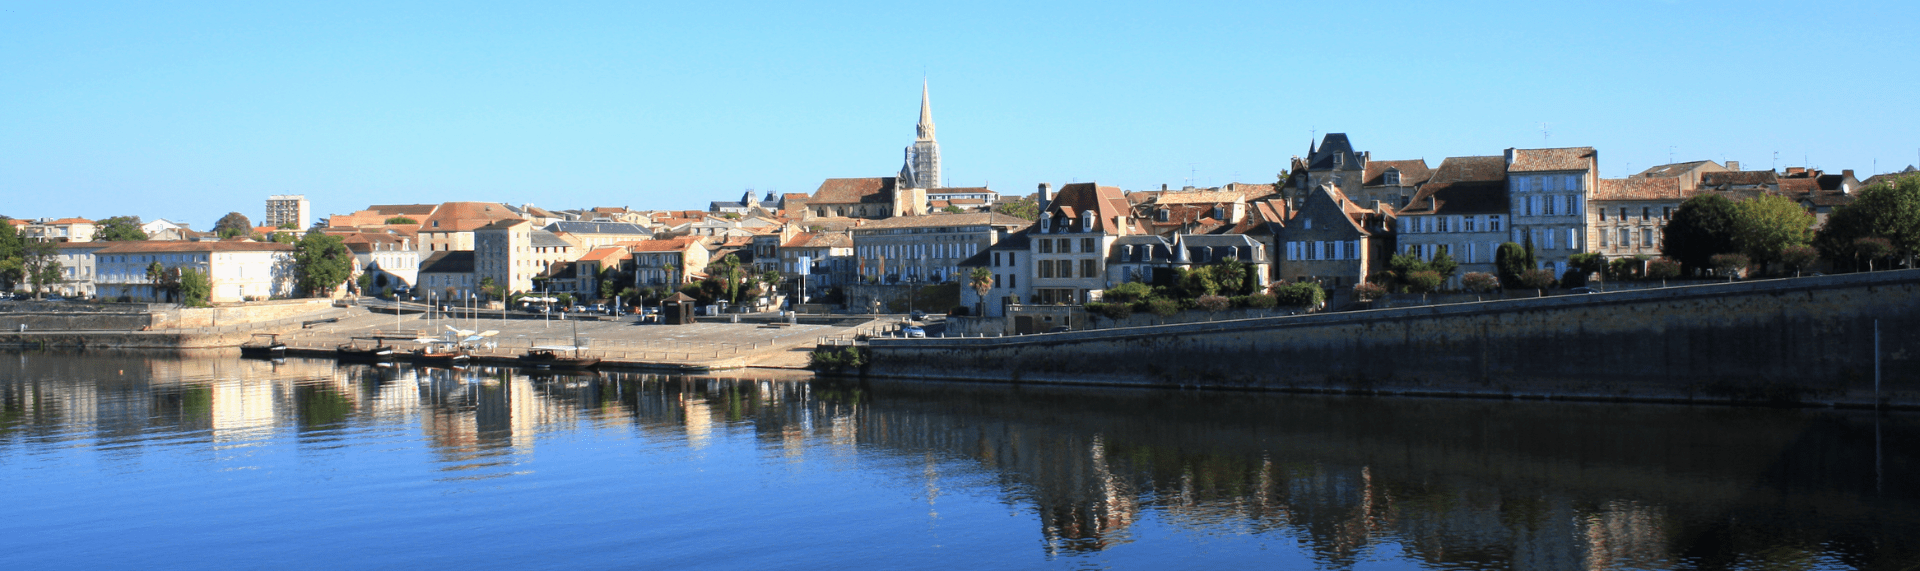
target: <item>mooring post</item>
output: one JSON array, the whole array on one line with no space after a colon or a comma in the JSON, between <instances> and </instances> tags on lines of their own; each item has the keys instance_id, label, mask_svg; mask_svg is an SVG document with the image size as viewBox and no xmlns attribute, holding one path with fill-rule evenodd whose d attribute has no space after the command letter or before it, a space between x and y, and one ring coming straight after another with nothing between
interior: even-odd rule
<instances>
[{"instance_id":1,"label":"mooring post","mask_svg":"<svg viewBox=\"0 0 1920 571\"><path fill-rule=\"evenodd\" d=\"M1875 318L1874 323L1874 343L1873 347L1874 355L1875 410L1878 411L1880 407L1881 395L1881 377L1882 373L1881 364L1881 350L1879 320Z\"/></svg>"}]
</instances>

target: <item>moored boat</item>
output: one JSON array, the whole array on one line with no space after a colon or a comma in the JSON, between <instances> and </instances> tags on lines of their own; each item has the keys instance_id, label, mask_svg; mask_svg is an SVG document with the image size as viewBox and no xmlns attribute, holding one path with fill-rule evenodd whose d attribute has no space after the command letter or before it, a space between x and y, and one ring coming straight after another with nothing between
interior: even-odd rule
<instances>
[{"instance_id":1,"label":"moored boat","mask_svg":"<svg viewBox=\"0 0 1920 571\"><path fill-rule=\"evenodd\" d=\"M281 358L285 356L287 345L278 340L278 334L266 333L252 334L252 339L240 346L241 354L244 357L267 358Z\"/></svg>"},{"instance_id":2,"label":"moored boat","mask_svg":"<svg viewBox=\"0 0 1920 571\"><path fill-rule=\"evenodd\" d=\"M528 352L518 357L518 361L521 365L538 368L559 369L588 369L596 366L601 362L599 358L579 355L577 346L541 346L531 348ZM562 352L569 350L574 353L570 356Z\"/></svg>"},{"instance_id":3,"label":"moored boat","mask_svg":"<svg viewBox=\"0 0 1920 571\"><path fill-rule=\"evenodd\" d=\"M336 358L340 360L361 361L383 361L393 358L395 353L393 347L384 345L384 340L379 338L353 338L347 343L336 346ZM362 339L368 339L375 343L371 346L367 346L360 343Z\"/></svg>"},{"instance_id":4,"label":"moored boat","mask_svg":"<svg viewBox=\"0 0 1920 571\"><path fill-rule=\"evenodd\" d=\"M408 355L409 359L415 363L431 365L462 366L469 362L470 356L466 348L456 343L435 339L420 339L424 345L420 348L412 350Z\"/></svg>"}]
</instances>

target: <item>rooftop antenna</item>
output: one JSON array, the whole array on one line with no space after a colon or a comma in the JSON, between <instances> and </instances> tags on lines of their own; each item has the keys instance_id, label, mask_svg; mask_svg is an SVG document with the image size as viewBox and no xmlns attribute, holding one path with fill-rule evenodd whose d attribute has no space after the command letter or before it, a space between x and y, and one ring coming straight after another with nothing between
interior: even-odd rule
<instances>
[{"instance_id":1,"label":"rooftop antenna","mask_svg":"<svg viewBox=\"0 0 1920 571\"><path fill-rule=\"evenodd\" d=\"M1188 186L1194 186L1198 184L1197 179L1197 163L1190 163L1190 175L1187 180Z\"/></svg>"},{"instance_id":2,"label":"rooftop antenna","mask_svg":"<svg viewBox=\"0 0 1920 571\"><path fill-rule=\"evenodd\" d=\"M1779 152L1775 151L1773 154L1772 164L1770 166L1770 170L1778 170L1777 164Z\"/></svg>"},{"instance_id":3,"label":"rooftop antenna","mask_svg":"<svg viewBox=\"0 0 1920 571\"><path fill-rule=\"evenodd\" d=\"M1543 135L1543 145L1547 144L1546 141L1550 138L1550 133L1549 124L1543 121L1540 125L1540 130Z\"/></svg>"},{"instance_id":4,"label":"rooftop antenna","mask_svg":"<svg viewBox=\"0 0 1920 571\"><path fill-rule=\"evenodd\" d=\"M1677 146L1669 145L1669 164L1674 164L1674 153Z\"/></svg>"}]
</instances>

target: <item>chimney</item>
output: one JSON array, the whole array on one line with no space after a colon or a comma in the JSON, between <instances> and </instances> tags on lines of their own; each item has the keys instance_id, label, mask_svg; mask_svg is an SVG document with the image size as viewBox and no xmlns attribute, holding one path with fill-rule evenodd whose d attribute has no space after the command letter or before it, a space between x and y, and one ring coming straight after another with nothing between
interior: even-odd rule
<instances>
[{"instance_id":1,"label":"chimney","mask_svg":"<svg viewBox=\"0 0 1920 571\"><path fill-rule=\"evenodd\" d=\"M1169 185L1163 182L1162 187L1160 191L1165 192L1169 190Z\"/></svg>"},{"instance_id":2,"label":"chimney","mask_svg":"<svg viewBox=\"0 0 1920 571\"><path fill-rule=\"evenodd\" d=\"M1738 161L1727 161L1726 166L1727 170L1732 171L1740 171L1741 163Z\"/></svg>"},{"instance_id":3,"label":"chimney","mask_svg":"<svg viewBox=\"0 0 1920 571\"><path fill-rule=\"evenodd\" d=\"M1514 163L1515 157L1515 148L1507 148L1504 152L1505 161L1508 166L1510 166Z\"/></svg>"},{"instance_id":4,"label":"chimney","mask_svg":"<svg viewBox=\"0 0 1920 571\"><path fill-rule=\"evenodd\" d=\"M1845 177L1851 178L1855 176L1854 170L1850 169L1846 169L1842 171L1842 175Z\"/></svg>"},{"instance_id":5,"label":"chimney","mask_svg":"<svg viewBox=\"0 0 1920 571\"><path fill-rule=\"evenodd\" d=\"M1806 171L1805 167L1786 167L1786 174L1792 175L1793 174L1804 174Z\"/></svg>"},{"instance_id":6,"label":"chimney","mask_svg":"<svg viewBox=\"0 0 1920 571\"><path fill-rule=\"evenodd\" d=\"M1038 193L1040 197L1037 211L1043 215L1047 212L1054 198L1050 183L1039 183L1038 188Z\"/></svg>"}]
</instances>

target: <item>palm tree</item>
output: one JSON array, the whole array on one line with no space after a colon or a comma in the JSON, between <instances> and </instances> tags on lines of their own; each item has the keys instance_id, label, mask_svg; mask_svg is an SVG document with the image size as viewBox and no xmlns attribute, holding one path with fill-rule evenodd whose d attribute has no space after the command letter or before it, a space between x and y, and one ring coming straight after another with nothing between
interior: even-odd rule
<instances>
[{"instance_id":1,"label":"palm tree","mask_svg":"<svg viewBox=\"0 0 1920 571\"><path fill-rule=\"evenodd\" d=\"M979 309L977 315L985 316L985 305L986 297L993 287L993 274L986 267L976 267L969 273L969 283L979 296Z\"/></svg>"}]
</instances>

